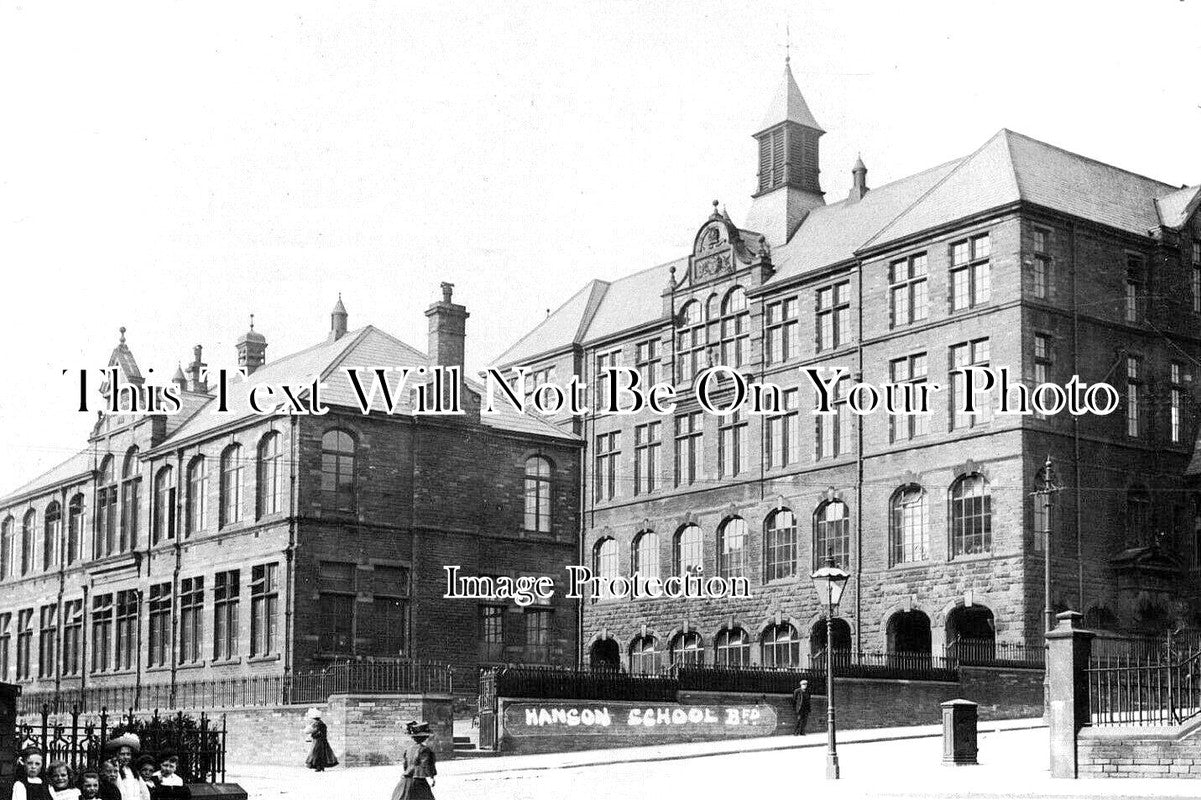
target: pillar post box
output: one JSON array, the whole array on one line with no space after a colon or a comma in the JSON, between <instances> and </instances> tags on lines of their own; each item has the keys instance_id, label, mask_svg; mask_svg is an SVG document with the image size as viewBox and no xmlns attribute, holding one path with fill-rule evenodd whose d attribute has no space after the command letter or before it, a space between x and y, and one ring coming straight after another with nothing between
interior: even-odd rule
<instances>
[{"instance_id":1,"label":"pillar post box","mask_svg":"<svg viewBox=\"0 0 1201 800\"><path fill-rule=\"evenodd\" d=\"M978 763L977 758L978 751L977 732L978 708L976 703L961 698L941 703L943 718L943 743L944 749L942 761L944 765L974 765Z\"/></svg>"}]
</instances>

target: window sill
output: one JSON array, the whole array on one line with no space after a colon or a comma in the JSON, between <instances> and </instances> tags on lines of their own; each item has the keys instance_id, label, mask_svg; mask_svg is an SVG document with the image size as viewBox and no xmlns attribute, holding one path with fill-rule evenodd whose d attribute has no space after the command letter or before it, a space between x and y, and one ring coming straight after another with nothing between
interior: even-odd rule
<instances>
[{"instance_id":1,"label":"window sill","mask_svg":"<svg viewBox=\"0 0 1201 800\"><path fill-rule=\"evenodd\" d=\"M176 666L177 671L188 670L202 669L206 666L204 661L182 663Z\"/></svg>"},{"instance_id":2,"label":"window sill","mask_svg":"<svg viewBox=\"0 0 1201 800\"><path fill-rule=\"evenodd\" d=\"M948 563L957 563L988 560L993 558L993 554L989 552L981 553L961 554L953 556L948 559Z\"/></svg>"},{"instance_id":3,"label":"window sill","mask_svg":"<svg viewBox=\"0 0 1201 800\"><path fill-rule=\"evenodd\" d=\"M122 670L114 670L98 671L94 670L89 673L90 676L95 677L115 677L136 675L136 670L130 669L124 669Z\"/></svg>"},{"instance_id":4,"label":"window sill","mask_svg":"<svg viewBox=\"0 0 1201 800\"><path fill-rule=\"evenodd\" d=\"M243 659L240 657L236 657L225 659L215 659L210 662L210 666L217 667L236 665L242 664Z\"/></svg>"},{"instance_id":5,"label":"window sill","mask_svg":"<svg viewBox=\"0 0 1201 800\"><path fill-rule=\"evenodd\" d=\"M279 653L270 655L252 656L247 659L247 663L251 664L264 663L279 661L281 657Z\"/></svg>"},{"instance_id":6,"label":"window sill","mask_svg":"<svg viewBox=\"0 0 1201 800\"><path fill-rule=\"evenodd\" d=\"M156 665L154 666L146 666L145 672L149 674L154 673L163 673L170 672L170 666L164 665Z\"/></svg>"}]
</instances>

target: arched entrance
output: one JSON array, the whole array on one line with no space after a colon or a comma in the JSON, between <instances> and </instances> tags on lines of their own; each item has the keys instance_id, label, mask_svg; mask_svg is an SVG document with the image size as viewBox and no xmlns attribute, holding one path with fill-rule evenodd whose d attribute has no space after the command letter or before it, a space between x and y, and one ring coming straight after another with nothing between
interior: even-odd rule
<instances>
[{"instance_id":1,"label":"arched entrance","mask_svg":"<svg viewBox=\"0 0 1201 800\"><path fill-rule=\"evenodd\" d=\"M592 644L590 651L590 668L595 669L616 671L620 669L621 661L620 649L616 641L612 639L599 639Z\"/></svg>"},{"instance_id":2,"label":"arched entrance","mask_svg":"<svg viewBox=\"0 0 1201 800\"><path fill-rule=\"evenodd\" d=\"M832 622L833 644L833 656L836 664L842 661L849 664L851 648L851 633L849 625L845 619L835 617ZM810 654L811 664L824 665L827 635L827 626L825 618L816 621L810 633Z\"/></svg>"},{"instance_id":3,"label":"arched entrance","mask_svg":"<svg viewBox=\"0 0 1201 800\"><path fill-rule=\"evenodd\" d=\"M948 647L948 655L962 663L989 662L996 659L995 630L995 619L992 611L985 606L974 604L970 606L958 606L947 615L946 632Z\"/></svg>"},{"instance_id":4,"label":"arched entrance","mask_svg":"<svg viewBox=\"0 0 1201 800\"><path fill-rule=\"evenodd\" d=\"M918 610L896 612L889 619L887 625L888 663L904 667L911 666L917 668L930 666L932 638L929 616Z\"/></svg>"}]
</instances>

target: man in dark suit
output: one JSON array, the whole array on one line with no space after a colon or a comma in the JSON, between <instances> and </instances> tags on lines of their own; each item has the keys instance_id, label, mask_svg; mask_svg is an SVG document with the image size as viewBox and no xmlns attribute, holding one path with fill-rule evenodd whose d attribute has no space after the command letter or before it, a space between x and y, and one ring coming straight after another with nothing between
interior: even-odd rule
<instances>
[{"instance_id":1,"label":"man in dark suit","mask_svg":"<svg viewBox=\"0 0 1201 800\"><path fill-rule=\"evenodd\" d=\"M795 735L804 735L811 708L810 692L807 680L801 680L799 686L793 691L793 700L796 717L796 723L794 731Z\"/></svg>"}]
</instances>

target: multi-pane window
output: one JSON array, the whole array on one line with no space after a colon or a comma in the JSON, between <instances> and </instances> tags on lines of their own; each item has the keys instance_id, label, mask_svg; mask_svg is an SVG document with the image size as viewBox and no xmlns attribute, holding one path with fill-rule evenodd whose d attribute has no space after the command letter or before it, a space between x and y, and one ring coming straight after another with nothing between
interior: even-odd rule
<instances>
[{"instance_id":1,"label":"multi-pane window","mask_svg":"<svg viewBox=\"0 0 1201 800\"><path fill-rule=\"evenodd\" d=\"M1142 404L1143 382L1141 358L1137 356L1126 356L1126 432L1129 437L1139 437L1142 433Z\"/></svg>"},{"instance_id":2,"label":"multi-pane window","mask_svg":"<svg viewBox=\"0 0 1201 800\"><path fill-rule=\"evenodd\" d=\"M982 475L974 473L959 478L953 483L950 494L951 538L951 557L987 553L991 551L991 496L987 480Z\"/></svg>"},{"instance_id":3,"label":"multi-pane window","mask_svg":"<svg viewBox=\"0 0 1201 800\"><path fill-rule=\"evenodd\" d=\"M130 670L134 669L138 643L138 625L139 599L137 590L124 590L118 592L116 596L115 619L115 647L114 670Z\"/></svg>"},{"instance_id":4,"label":"multi-pane window","mask_svg":"<svg viewBox=\"0 0 1201 800\"><path fill-rule=\"evenodd\" d=\"M778 509L766 521L765 562L765 581L793 578L797 574L798 548L797 529L795 517L789 509Z\"/></svg>"},{"instance_id":5,"label":"multi-pane window","mask_svg":"<svg viewBox=\"0 0 1201 800\"><path fill-rule=\"evenodd\" d=\"M243 476L242 449L240 445L234 444L224 450L221 457L220 472L220 525L224 526L239 521L241 517Z\"/></svg>"},{"instance_id":6,"label":"multi-pane window","mask_svg":"<svg viewBox=\"0 0 1201 800\"><path fill-rule=\"evenodd\" d=\"M32 571L34 564L34 556L36 532L36 512L30 509L23 518L21 547L21 574L26 575Z\"/></svg>"},{"instance_id":7,"label":"multi-pane window","mask_svg":"<svg viewBox=\"0 0 1201 800\"><path fill-rule=\"evenodd\" d=\"M677 486L691 484L703 477L702 416L701 412L692 412L675 417L675 482Z\"/></svg>"},{"instance_id":8,"label":"multi-pane window","mask_svg":"<svg viewBox=\"0 0 1201 800\"><path fill-rule=\"evenodd\" d=\"M618 577L619 572L619 554L617 542L611 538L604 538L595 545L593 551L593 572L596 577L605 579L600 585L596 597L601 598L607 597L608 580Z\"/></svg>"},{"instance_id":9,"label":"multi-pane window","mask_svg":"<svg viewBox=\"0 0 1201 800\"><path fill-rule=\"evenodd\" d=\"M634 494L650 493L656 489L660 468L660 454L662 442L662 423L658 421L636 426L635 431Z\"/></svg>"},{"instance_id":10,"label":"multi-pane window","mask_svg":"<svg viewBox=\"0 0 1201 800\"><path fill-rule=\"evenodd\" d=\"M549 663L551 652L551 624L553 609L545 607L535 607L531 606L524 609L523 615L525 624L525 644L524 657L527 662L541 664Z\"/></svg>"},{"instance_id":11,"label":"multi-pane window","mask_svg":"<svg viewBox=\"0 0 1201 800\"><path fill-rule=\"evenodd\" d=\"M765 444L767 468L771 469L783 467L796 463L800 457L799 389L787 389L780 394L780 407L767 419Z\"/></svg>"},{"instance_id":12,"label":"multi-pane window","mask_svg":"<svg viewBox=\"0 0 1201 800\"><path fill-rule=\"evenodd\" d=\"M704 363L705 353L706 330L703 324L701 304L697 301L690 301L681 311L678 322L677 345L677 380L682 383L692 380L700 370Z\"/></svg>"},{"instance_id":13,"label":"multi-pane window","mask_svg":"<svg viewBox=\"0 0 1201 800\"><path fill-rule=\"evenodd\" d=\"M700 634L695 632L677 634L673 639L670 645L670 658L672 665L693 666L701 666L704 661L704 652L702 640Z\"/></svg>"},{"instance_id":14,"label":"multi-pane window","mask_svg":"<svg viewBox=\"0 0 1201 800\"><path fill-rule=\"evenodd\" d=\"M736 368L742 366L748 358L750 341L748 321L749 315L745 293L742 287L734 287L727 294L722 302L720 330L721 365Z\"/></svg>"},{"instance_id":15,"label":"multi-pane window","mask_svg":"<svg viewBox=\"0 0 1201 800\"><path fill-rule=\"evenodd\" d=\"M765 360L768 365L780 364L799 357L800 352L800 338L798 334L798 321L799 303L797 298L793 297L766 304L764 308L766 329Z\"/></svg>"},{"instance_id":16,"label":"multi-pane window","mask_svg":"<svg viewBox=\"0 0 1201 800\"><path fill-rule=\"evenodd\" d=\"M640 378L642 387L647 388L659 382L661 378L660 340L656 339L651 339L636 344L635 353L635 366Z\"/></svg>"},{"instance_id":17,"label":"multi-pane window","mask_svg":"<svg viewBox=\"0 0 1201 800\"><path fill-rule=\"evenodd\" d=\"M112 593L107 593L93 596L93 606L91 616L91 639L89 643L91 650L91 672L105 672L111 669L112 645L113 617L114 610Z\"/></svg>"},{"instance_id":18,"label":"multi-pane window","mask_svg":"<svg viewBox=\"0 0 1201 800\"><path fill-rule=\"evenodd\" d=\"M850 378L845 376L835 383L832 393L832 412L815 414L816 435L815 440L815 458L819 460L836 457L848 454L852 448L853 423L848 401Z\"/></svg>"},{"instance_id":19,"label":"multi-pane window","mask_svg":"<svg viewBox=\"0 0 1201 800\"><path fill-rule=\"evenodd\" d=\"M813 557L815 569L825 564L832 558L836 566L845 569L849 566L850 544L849 513L846 504L838 499L821 503L814 516L814 534Z\"/></svg>"},{"instance_id":20,"label":"multi-pane window","mask_svg":"<svg viewBox=\"0 0 1201 800\"><path fill-rule=\"evenodd\" d=\"M171 583L166 582L150 585L148 597L148 667L163 667L169 664L171 633L171 618L172 606Z\"/></svg>"},{"instance_id":21,"label":"multi-pane window","mask_svg":"<svg viewBox=\"0 0 1201 800\"><path fill-rule=\"evenodd\" d=\"M648 635L636 637L631 644L629 652L629 669L632 674L651 674L658 671L658 655L656 649L656 641L654 637Z\"/></svg>"},{"instance_id":22,"label":"multi-pane window","mask_svg":"<svg viewBox=\"0 0 1201 800\"><path fill-rule=\"evenodd\" d=\"M14 519L10 516L4 520L0 533L0 577L11 577L14 573L13 567L14 535Z\"/></svg>"},{"instance_id":23,"label":"multi-pane window","mask_svg":"<svg viewBox=\"0 0 1201 800\"><path fill-rule=\"evenodd\" d=\"M369 655L392 657L404 655L407 646L409 625L408 620L409 572L407 567L376 564L371 571L359 573L361 577L369 575L372 600L371 604L356 603L356 642L367 637L364 652ZM356 643L356 653L361 650Z\"/></svg>"},{"instance_id":24,"label":"multi-pane window","mask_svg":"<svg viewBox=\"0 0 1201 800\"><path fill-rule=\"evenodd\" d=\"M719 476L724 477L734 477L747 470L748 466L747 431L748 424L745 417L739 410L727 416L719 417Z\"/></svg>"},{"instance_id":25,"label":"multi-pane window","mask_svg":"<svg viewBox=\"0 0 1201 800\"><path fill-rule=\"evenodd\" d=\"M331 510L347 512L354 510L355 441L349 433L341 430L334 429L325 432L322 437L321 470L321 487L324 497L322 506Z\"/></svg>"},{"instance_id":26,"label":"multi-pane window","mask_svg":"<svg viewBox=\"0 0 1201 800\"><path fill-rule=\"evenodd\" d=\"M836 348L846 343L850 330L850 282L841 282L818 290L816 296L816 329L817 335L816 344L818 352Z\"/></svg>"},{"instance_id":27,"label":"multi-pane window","mask_svg":"<svg viewBox=\"0 0 1201 800\"><path fill-rule=\"evenodd\" d=\"M1126 527L1127 547L1132 548L1145 546L1151 542L1152 518L1153 520L1150 496L1144 489L1134 488L1129 490L1127 494L1126 517Z\"/></svg>"},{"instance_id":28,"label":"multi-pane window","mask_svg":"<svg viewBox=\"0 0 1201 800\"><path fill-rule=\"evenodd\" d=\"M175 539L176 484L174 471L169 465L160 469L154 480L153 520L152 525L152 541L156 544L162 541Z\"/></svg>"},{"instance_id":29,"label":"multi-pane window","mask_svg":"<svg viewBox=\"0 0 1201 800\"><path fill-rule=\"evenodd\" d=\"M645 578L658 578L660 571L659 542L657 534L651 531L643 531L634 539L632 555L634 572Z\"/></svg>"},{"instance_id":30,"label":"multi-pane window","mask_svg":"<svg viewBox=\"0 0 1201 800\"><path fill-rule=\"evenodd\" d=\"M952 311L967 309L988 302L991 293L990 278L990 239L988 233L955 242L951 246L951 289Z\"/></svg>"},{"instance_id":31,"label":"multi-pane window","mask_svg":"<svg viewBox=\"0 0 1201 800\"><path fill-rule=\"evenodd\" d=\"M714 658L716 666L741 667L749 665L750 661L750 640L745 631L740 628L729 629L724 627L716 636L714 647Z\"/></svg>"},{"instance_id":32,"label":"multi-pane window","mask_svg":"<svg viewBox=\"0 0 1201 800\"><path fill-rule=\"evenodd\" d=\"M1051 348L1051 337L1046 334L1034 334L1034 355L1033 359L1034 373L1034 380L1036 387L1051 381L1051 369L1052 365ZM1046 415L1035 411L1035 416L1040 419L1045 419Z\"/></svg>"},{"instance_id":33,"label":"multi-pane window","mask_svg":"<svg viewBox=\"0 0 1201 800\"><path fill-rule=\"evenodd\" d=\"M251 596L251 656L265 656L274 653L277 647L278 585L278 563L256 565L252 569Z\"/></svg>"},{"instance_id":34,"label":"multi-pane window","mask_svg":"<svg viewBox=\"0 0 1201 800\"><path fill-rule=\"evenodd\" d=\"M502 661L504 654L504 619L507 607L500 605L480 605L479 610L479 640L481 644L481 659L485 661Z\"/></svg>"},{"instance_id":35,"label":"multi-pane window","mask_svg":"<svg viewBox=\"0 0 1201 800\"><path fill-rule=\"evenodd\" d=\"M283 495L286 485L283 454L281 450L282 436L277 432L270 432L263 437L258 446L257 473L257 510L259 517L277 513L281 510Z\"/></svg>"},{"instance_id":36,"label":"multi-pane window","mask_svg":"<svg viewBox=\"0 0 1201 800\"><path fill-rule=\"evenodd\" d=\"M747 538L747 523L740 517L733 517L724 521L717 531L718 574L724 578L742 577L745 573L745 558Z\"/></svg>"},{"instance_id":37,"label":"multi-pane window","mask_svg":"<svg viewBox=\"0 0 1201 800\"><path fill-rule=\"evenodd\" d=\"M115 548L116 536L117 489L112 456L108 456L102 462L97 479L96 502L96 537L95 552L98 557L112 554Z\"/></svg>"},{"instance_id":38,"label":"multi-pane window","mask_svg":"<svg viewBox=\"0 0 1201 800\"><path fill-rule=\"evenodd\" d=\"M1124 318L1127 323L1136 323L1142 320L1144 310L1143 261L1140 255L1127 254L1127 274L1125 288L1125 301Z\"/></svg>"},{"instance_id":39,"label":"multi-pane window","mask_svg":"<svg viewBox=\"0 0 1201 800\"><path fill-rule=\"evenodd\" d=\"M703 572L703 534L698 525L690 524L683 527L676 535L674 543L674 575L681 577L691 575L700 576Z\"/></svg>"},{"instance_id":40,"label":"multi-pane window","mask_svg":"<svg viewBox=\"0 0 1201 800\"><path fill-rule=\"evenodd\" d=\"M544 533L551 532L552 465L548 459L540 456L532 456L526 460L524 483L524 528L528 531Z\"/></svg>"},{"instance_id":41,"label":"multi-pane window","mask_svg":"<svg viewBox=\"0 0 1201 800\"><path fill-rule=\"evenodd\" d=\"M43 569L48 571L57 564L62 532L62 506L57 502L52 502L47 508L44 514L43 531L42 565Z\"/></svg>"},{"instance_id":42,"label":"multi-pane window","mask_svg":"<svg viewBox=\"0 0 1201 800\"><path fill-rule=\"evenodd\" d=\"M213 632L213 659L217 661L228 660L236 657L238 650L238 616L240 581L240 570L218 572L215 576L213 591L213 609L214 613Z\"/></svg>"},{"instance_id":43,"label":"multi-pane window","mask_svg":"<svg viewBox=\"0 0 1201 800\"><path fill-rule=\"evenodd\" d=\"M613 499L617 494L617 485L620 472L619 468L620 450L620 431L597 434L596 440L594 486L594 499L598 502Z\"/></svg>"},{"instance_id":44,"label":"multi-pane window","mask_svg":"<svg viewBox=\"0 0 1201 800\"><path fill-rule=\"evenodd\" d=\"M39 611L39 663L38 678L50 678L54 677L57 660L58 611L57 604L48 604L41 607Z\"/></svg>"},{"instance_id":45,"label":"multi-pane window","mask_svg":"<svg viewBox=\"0 0 1201 800\"><path fill-rule=\"evenodd\" d=\"M549 383L553 384L556 380L556 368L553 364L539 369L530 369L525 374L525 383L524 390L527 401L534 396L538 389Z\"/></svg>"},{"instance_id":46,"label":"multi-pane window","mask_svg":"<svg viewBox=\"0 0 1201 800\"><path fill-rule=\"evenodd\" d=\"M1032 267L1032 291L1034 298L1045 299L1049 296L1052 279L1052 262L1049 250L1050 232L1043 229L1034 229L1034 253Z\"/></svg>"},{"instance_id":47,"label":"multi-pane window","mask_svg":"<svg viewBox=\"0 0 1201 800\"><path fill-rule=\"evenodd\" d=\"M202 456L197 456L190 463L188 467L187 524L186 534L191 535L205 529L207 525L207 509L208 477L207 460Z\"/></svg>"},{"instance_id":48,"label":"multi-pane window","mask_svg":"<svg viewBox=\"0 0 1201 800\"><path fill-rule=\"evenodd\" d=\"M767 667L794 667L800 665L800 639L795 629L788 622L769 627L763 634L761 644L761 665Z\"/></svg>"},{"instance_id":49,"label":"multi-pane window","mask_svg":"<svg viewBox=\"0 0 1201 800\"><path fill-rule=\"evenodd\" d=\"M607 405L611 376L610 370L621 367L622 351L618 349L608 352L598 354L596 358L597 379L596 381L597 391L595 407L601 407Z\"/></svg>"},{"instance_id":50,"label":"multi-pane window","mask_svg":"<svg viewBox=\"0 0 1201 800\"><path fill-rule=\"evenodd\" d=\"M1182 402L1183 398L1182 371L1182 365L1174 362L1170 364L1169 375L1169 434L1171 443L1180 443L1182 439Z\"/></svg>"},{"instance_id":51,"label":"multi-pane window","mask_svg":"<svg viewBox=\"0 0 1201 800\"><path fill-rule=\"evenodd\" d=\"M66 561L68 565L75 563L81 556L81 550L84 539L84 499L82 495L76 495L71 500L68 506L68 525L66 549Z\"/></svg>"},{"instance_id":52,"label":"multi-pane window","mask_svg":"<svg viewBox=\"0 0 1201 800\"><path fill-rule=\"evenodd\" d=\"M140 515L140 495L141 477L139 471L139 455L137 447L132 447L126 454L123 465L121 489L121 518L119 552L128 552L137 546L137 538Z\"/></svg>"},{"instance_id":53,"label":"multi-pane window","mask_svg":"<svg viewBox=\"0 0 1201 800\"><path fill-rule=\"evenodd\" d=\"M204 593L204 576L183 579L180 584L179 606L180 612L179 647L178 657L181 664L199 663L202 658Z\"/></svg>"},{"instance_id":54,"label":"multi-pane window","mask_svg":"<svg viewBox=\"0 0 1201 800\"><path fill-rule=\"evenodd\" d=\"M965 374L960 371L964 366L988 367L990 359L990 339L984 338L953 346L950 351L950 366L952 379L951 402L951 428L958 429L988 423L992 416L992 391L978 390L974 400L975 414L969 414L965 411L967 383Z\"/></svg>"},{"instance_id":55,"label":"multi-pane window","mask_svg":"<svg viewBox=\"0 0 1201 800\"><path fill-rule=\"evenodd\" d=\"M912 439L929 433L929 415L917 413L919 393L928 379L927 353L918 353L890 361L889 368L890 382L898 388L897 406L902 412L889 416L890 441L894 442Z\"/></svg>"},{"instance_id":56,"label":"multi-pane window","mask_svg":"<svg viewBox=\"0 0 1201 800\"><path fill-rule=\"evenodd\" d=\"M31 664L31 655L33 639L33 629L34 623L33 619L34 609L19 610L18 614L17 637L16 681L28 680L32 679Z\"/></svg>"},{"instance_id":57,"label":"multi-pane window","mask_svg":"<svg viewBox=\"0 0 1201 800\"><path fill-rule=\"evenodd\" d=\"M929 546L927 522L927 494L919 485L911 484L898 489L893 495L890 502L890 563L894 565L905 563L926 561L929 555Z\"/></svg>"},{"instance_id":58,"label":"multi-pane window","mask_svg":"<svg viewBox=\"0 0 1201 800\"><path fill-rule=\"evenodd\" d=\"M80 674L83 633L83 600L67 600L63 606L62 661L62 676L74 676Z\"/></svg>"},{"instance_id":59,"label":"multi-pane window","mask_svg":"<svg viewBox=\"0 0 1201 800\"><path fill-rule=\"evenodd\" d=\"M890 312L892 327L902 326L927 319L928 312L927 253L918 253L891 263L889 273L890 295Z\"/></svg>"},{"instance_id":60,"label":"multi-pane window","mask_svg":"<svg viewBox=\"0 0 1201 800\"><path fill-rule=\"evenodd\" d=\"M318 581L319 588L318 603L318 614L320 629L318 648L319 652L348 654L353 652L353 627L355 599L355 564L339 562L320 562Z\"/></svg>"},{"instance_id":61,"label":"multi-pane window","mask_svg":"<svg viewBox=\"0 0 1201 800\"><path fill-rule=\"evenodd\" d=\"M0 681L11 682L12 677L10 673L11 644L11 613L2 613L0 617Z\"/></svg>"}]
</instances>

